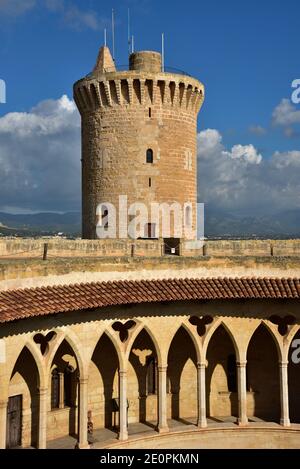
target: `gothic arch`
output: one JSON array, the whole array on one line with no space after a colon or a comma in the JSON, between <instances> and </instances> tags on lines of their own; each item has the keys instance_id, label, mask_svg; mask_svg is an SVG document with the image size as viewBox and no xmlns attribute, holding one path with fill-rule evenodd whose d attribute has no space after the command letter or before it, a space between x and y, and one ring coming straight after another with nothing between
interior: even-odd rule
<instances>
[{"instance_id":1,"label":"gothic arch","mask_svg":"<svg viewBox=\"0 0 300 469\"><path fill-rule=\"evenodd\" d=\"M72 350L76 359L78 366L80 377L83 378L87 376L86 364L85 363L77 343L79 340L75 334L72 331L68 330L68 333L63 333L59 336L55 342L52 350L47 358L47 375L48 385L50 384L49 382L51 373L50 372L52 365L54 359L57 352L64 341L66 341Z\"/></svg>"},{"instance_id":2,"label":"gothic arch","mask_svg":"<svg viewBox=\"0 0 300 469\"><path fill-rule=\"evenodd\" d=\"M253 331L250 337L249 338L248 343L246 349L246 354L247 356L249 345L253 337L259 328L263 327L268 332L271 337L273 342L276 347L279 362L282 358L282 347L278 339L278 337L274 331L272 327L270 327L270 326L266 320L262 320Z\"/></svg>"},{"instance_id":3,"label":"gothic arch","mask_svg":"<svg viewBox=\"0 0 300 469\"><path fill-rule=\"evenodd\" d=\"M43 362L42 357L38 348L36 344L32 342L31 337L29 340L25 341L15 355L14 360L11 360L7 374L8 378L8 384L15 366L19 357L25 348L27 348L31 355L37 367L39 374L39 386L43 388L46 384L46 379L45 366Z\"/></svg>"},{"instance_id":4,"label":"gothic arch","mask_svg":"<svg viewBox=\"0 0 300 469\"><path fill-rule=\"evenodd\" d=\"M200 356L199 351L196 347L194 338L186 324L181 324L174 335L168 349L168 365L167 369L168 391L168 415L175 420L184 420L187 424L195 421L197 414L197 366Z\"/></svg>"},{"instance_id":5,"label":"gothic arch","mask_svg":"<svg viewBox=\"0 0 300 469\"><path fill-rule=\"evenodd\" d=\"M211 327L207 333L204 337L203 346L203 353L205 360L206 358L207 352L209 345L210 342L214 334L218 329L221 325L224 328L231 340L235 351L236 356L236 360L237 362L241 360L240 351L235 337L229 326L224 319L218 319L213 323Z\"/></svg>"},{"instance_id":6,"label":"gothic arch","mask_svg":"<svg viewBox=\"0 0 300 469\"><path fill-rule=\"evenodd\" d=\"M199 343L196 333L196 332L193 331L191 326L186 322L182 322L178 327L172 337L168 345L167 352L167 356L168 356L170 349L170 348L175 337L179 330L182 328L186 331L190 338L193 343L197 359L197 363L201 363L201 362L204 358L203 351L200 346Z\"/></svg>"},{"instance_id":7,"label":"gothic arch","mask_svg":"<svg viewBox=\"0 0 300 469\"><path fill-rule=\"evenodd\" d=\"M136 421L146 423L157 421L157 395L158 389L157 376L158 356L157 347L152 336L148 331L148 327L142 327L136 335L133 342L132 340L131 349L127 349L128 359L127 373L128 391L128 396L129 402L133 404L128 410L128 415L129 421Z\"/></svg>"},{"instance_id":8,"label":"gothic arch","mask_svg":"<svg viewBox=\"0 0 300 469\"><path fill-rule=\"evenodd\" d=\"M233 334L225 322L221 320L216 324L205 345L206 349L205 351L207 364L206 375L206 401L208 415L214 418L237 417L238 413L237 376L237 368L236 364L239 359L239 350Z\"/></svg>"},{"instance_id":9,"label":"gothic arch","mask_svg":"<svg viewBox=\"0 0 300 469\"><path fill-rule=\"evenodd\" d=\"M116 429L118 425L117 419L118 415L119 383L118 371L120 368L120 361L118 351L112 338L108 331L103 331L100 336L93 350L90 360L88 370L88 410L92 424L94 429L99 428L107 428Z\"/></svg>"},{"instance_id":10,"label":"gothic arch","mask_svg":"<svg viewBox=\"0 0 300 469\"><path fill-rule=\"evenodd\" d=\"M125 369L125 358L123 353L120 347L120 344L117 339L111 332L108 328L103 329L97 338L97 339L94 343L89 354L87 363L89 367L89 365L95 350L99 342L104 334L106 334L108 338L109 338L113 345L118 357L120 369Z\"/></svg>"},{"instance_id":11,"label":"gothic arch","mask_svg":"<svg viewBox=\"0 0 300 469\"><path fill-rule=\"evenodd\" d=\"M41 386L43 379L43 366L34 347L29 344L23 346L10 372L8 387L8 410L7 425L8 447L20 446L25 447L33 446L37 447L39 439L39 393L38 391ZM13 406L19 401L17 409ZM14 430L11 434L11 424ZM19 435L16 439L15 432Z\"/></svg>"},{"instance_id":12,"label":"gothic arch","mask_svg":"<svg viewBox=\"0 0 300 469\"><path fill-rule=\"evenodd\" d=\"M158 366L162 366L162 355L161 351L160 346L155 336L155 335L149 326L141 323L138 326L132 335L128 342L125 357L127 362L129 358L133 345L136 339L143 330L145 330L149 336L153 343L157 357Z\"/></svg>"},{"instance_id":13,"label":"gothic arch","mask_svg":"<svg viewBox=\"0 0 300 469\"><path fill-rule=\"evenodd\" d=\"M278 422L280 418L280 393L279 370L279 362L281 359L281 348L272 329L263 320L253 333L249 341L247 349L247 381L248 385L247 404L247 412L249 419L258 418L267 421Z\"/></svg>"}]
</instances>

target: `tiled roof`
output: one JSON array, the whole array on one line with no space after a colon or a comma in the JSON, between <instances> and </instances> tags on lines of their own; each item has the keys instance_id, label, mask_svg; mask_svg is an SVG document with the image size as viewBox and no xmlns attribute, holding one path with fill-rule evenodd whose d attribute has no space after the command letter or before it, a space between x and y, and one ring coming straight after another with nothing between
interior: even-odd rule
<instances>
[{"instance_id":1,"label":"tiled roof","mask_svg":"<svg viewBox=\"0 0 300 469\"><path fill-rule=\"evenodd\" d=\"M270 298L279 299L300 299L300 279L282 278L206 278L190 279L183 279L146 280L132 281L118 281L78 284L62 286L52 286L37 288L11 290L0 292L0 323L37 316L46 315L77 310L84 310L117 305L186 300L203 300L258 299Z\"/></svg>"}]
</instances>

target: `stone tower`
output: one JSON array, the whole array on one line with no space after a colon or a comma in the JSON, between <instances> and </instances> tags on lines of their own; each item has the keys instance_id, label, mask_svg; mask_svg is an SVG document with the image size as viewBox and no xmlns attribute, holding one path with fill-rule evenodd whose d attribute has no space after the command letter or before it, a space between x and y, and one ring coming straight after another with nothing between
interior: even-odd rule
<instances>
[{"instance_id":1,"label":"stone tower","mask_svg":"<svg viewBox=\"0 0 300 469\"><path fill-rule=\"evenodd\" d=\"M125 221L130 223L134 217L130 212L124 216L118 213L120 195L127 196L128 207L133 203L144 203L151 213L150 204L181 204L183 223L195 230L197 193L196 183L197 167L196 137L197 125L197 116L204 99L204 85L183 72L162 70L161 56L158 52L146 51L132 53L129 58L129 70L117 70L108 48L101 47L93 72L74 84L74 98L82 118L82 193L83 239L96 239L96 228L105 218L107 230L110 223L107 210L99 212L99 204L113 204L116 208L116 237L126 237L118 230ZM172 211L171 232L166 236L162 231L162 211L158 211L159 215L153 222L153 216L140 230L139 237L147 237L188 238L184 233L178 236L177 223Z\"/></svg>"}]
</instances>

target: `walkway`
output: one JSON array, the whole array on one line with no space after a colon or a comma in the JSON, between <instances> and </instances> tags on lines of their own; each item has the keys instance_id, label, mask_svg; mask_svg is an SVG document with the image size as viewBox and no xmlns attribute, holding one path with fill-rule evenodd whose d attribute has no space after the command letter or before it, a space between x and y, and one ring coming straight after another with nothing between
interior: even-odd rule
<instances>
[{"instance_id":1,"label":"walkway","mask_svg":"<svg viewBox=\"0 0 300 469\"><path fill-rule=\"evenodd\" d=\"M129 438L128 443L121 443L127 445L131 441L136 441L137 446L139 440L146 438L154 441L152 437L160 437L155 430L155 425L153 421L148 423L133 423L128 425L128 430ZM88 437L91 447L96 449L105 448L120 444L118 437L117 432L109 429L99 429L94 431L92 436ZM177 420L171 419L167 421L171 434L185 433L197 433L205 431L205 429L199 429L196 425L196 418L181 420ZM300 424L294 424L287 428L283 427L277 423L273 422L266 422L258 418L254 417L249 420L249 425L242 429L253 430L261 430L265 429L285 432L290 430L294 432L300 429ZM212 430L219 431L226 430L236 430L239 428L236 423L236 417L230 416L228 417L208 418L207 422L208 424L207 428L210 434ZM73 449L76 445L76 437L68 436L48 442L47 449ZM181 438L182 449L185 447L183 439ZM172 448L172 445L166 445L166 447ZM177 442L175 447L179 447Z\"/></svg>"}]
</instances>

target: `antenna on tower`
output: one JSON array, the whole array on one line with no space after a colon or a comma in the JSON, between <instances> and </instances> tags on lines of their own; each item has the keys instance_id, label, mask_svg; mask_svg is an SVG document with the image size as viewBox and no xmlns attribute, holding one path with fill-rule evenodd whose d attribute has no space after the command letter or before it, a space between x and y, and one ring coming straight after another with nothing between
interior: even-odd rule
<instances>
[{"instance_id":1,"label":"antenna on tower","mask_svg":"<svg viewBox=\"0 0 300 469\"><path fill-rule=\"evenodd\" d=\"M162 39L161 37L162 42L161 46L162 62L162 72L164 72L165 65L164 62L164 53L165 55L164 48L164 33L162 33Z\"/></svg>"},{"instance_id":2,"label":"antenna on tower","mask_svg":"<svg viewBox=\"0 0 300 469\"><path fill-rule=\"evenodd\" d=\"M134 37L132 34L131 45L131 51L133 54L134 50Z\"/></svg>"},{"instance_id":3,"label":"antenna on tower","mask_svg":"<svg viewBox=\"0 0 300 469\"><path fill-rule=\"evenodd\" d=\"M114 9L112 9L112 45L113 59L115 62L115 26L114 13Z\"/></svg>"},{"instance_id":4,"label":"antenna on tower","mask_svg":"<svg viewBox=\"0 0 300 469\"><path fill-rule=\"evenodd\" d=\"M106 48L107 45L107 31L105 27L104 32L104 44Z\"/></svg>"},{"instance_id":5,"label":"antenna on tower","mask_svg":"<svg viewBox=\"0 0 300 469\"><path fill-rule=\"evenodd\" d=\"M131 42L130 27L130 10L128 7L128 52L130 55L131 46Z\"/></svg>"}]
</instances>

